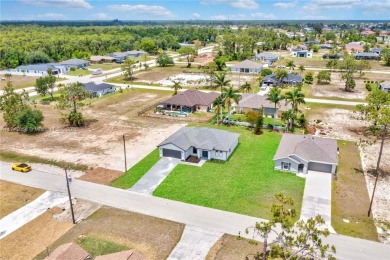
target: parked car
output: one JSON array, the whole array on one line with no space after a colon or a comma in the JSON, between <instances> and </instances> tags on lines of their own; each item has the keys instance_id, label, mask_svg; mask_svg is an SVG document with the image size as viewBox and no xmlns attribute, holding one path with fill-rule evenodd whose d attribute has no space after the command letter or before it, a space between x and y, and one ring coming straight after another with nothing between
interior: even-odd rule
<instances>
[{"instance_id":1,"label":"parked car","mask_svg":"<svg viewBox=\"0 0 390 260\"><path fill-rule=\"evenodd\" d=\"M25 163L17 163L12 166L12 170L23 172L28 172L32 170L32 167L29 165Z\"/></svg>"},{"instance_id":2,"label":"parked car","mask_svg":"<svg viewBox=\"0 0 390 260\"><path fill-rule=\"evenodd\" d=\"M94 70L92 74L95 75L97 75L102 74L103 70L99 68L95 70Z\"/></svg>"},{"instance_id":3,"label":"parked car","mask_svg":"<svg viewBox=\"0 0 390 260\"><path fill-rule=\"evenodd\" d=\"M284 65L280 65L275 68L285 68L285 66Z\"/></svg>"}]
</instances>

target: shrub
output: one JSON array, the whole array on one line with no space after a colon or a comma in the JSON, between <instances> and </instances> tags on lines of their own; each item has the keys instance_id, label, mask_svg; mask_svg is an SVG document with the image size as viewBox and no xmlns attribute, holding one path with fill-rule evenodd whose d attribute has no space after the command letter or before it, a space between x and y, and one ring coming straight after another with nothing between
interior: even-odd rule
<instances>
[{"instance_id":1,"label":"shrub","mask_svg":"<svg viewBox=\"0 0 390 260\"><path fill-rule=\"evenodd\" d=\"M368 91L371 91L372 89L372 85L370 83L366 83L365 86Z\"/></svg>"}]
</instances>

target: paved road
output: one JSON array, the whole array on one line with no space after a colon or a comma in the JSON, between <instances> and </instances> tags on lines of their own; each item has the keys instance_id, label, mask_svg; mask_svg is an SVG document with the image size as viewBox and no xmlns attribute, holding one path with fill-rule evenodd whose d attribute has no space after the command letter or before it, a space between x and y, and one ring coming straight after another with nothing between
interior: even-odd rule
<instances>
[{"instance_id":1,"label":"paved road","mask_svg":"<svg viewBox=\"0 0 390 260\"><path fill-rule=\"evenodd\" d=\"M367 104L364 102L346 101L338 100L333 100L321 99L309 98L305 98L305 102L310 103L316 103L331 104L340 105L355 106L361 104Z\"/></svg>"},{"instance_id":2,"label":"paved road","mask_svg":"<svg viewBox=\"0 0 390 260\"><path fill-rule=\"evenodd\" d=\"M210 231L231 234L236 236L240 230L242 236L250 238L244 231L247 227L252 226L257 222L266 220L253 217L184 203L145 195L79 180L74 180L71 185L72 195L78 198L125 210L131 211L194 226L201 227ZM337 259L352 259L361 260L370 259L383 260L387 259L390 254L390 246L376 242L338 235L332 234L323 241L337 246ZM31 171L30 173L17 173L7 168L0 168L0 179L28 186L49 190L62 192L66 192L65 182L64 178L60 176L50 174Z\"/></svg>"},{"instance_id":3,"label":"paved road","mask_svg":"<svg viewBox=\"0 0 390 260\"><path fill-rule=\"evenodd\" d=\"M133 187L128 190L147 195L152 195L154 190L157 188L168 175L176 166L180 161L179 159L166 157L162 157Z\"/></svg>"},{"instance_id":4,"label":"paved road","mask_svg":"<svg viewBox=\"0 0 390 260\"><path fill-rule=\"evenodd\" d=\"M187 259L196 260L204 260L208 254L211 248L218 240L224 233L210 231L203 228L187 225L185 228L181 238L179 242L169 256L167 260L183 260Z\"/></svg>"},{"instance_id":5,"label":"paved road","mask_svg":"<svg viewBox=\"0 0 390 260\"><path fill-rule=\"evenodd\" d=\"M36 199L35 200L20 208L8 215L0 219L0 239L5 237L42 214L47 211L48 208L51 208L67 201L69 197L62 193L47 191Z\"/></svg>"},{"instance_id":6,"label":"paved road","mask_svg":"<svg viewBox=\"0 0 390 260\"><path fill-rule=\"evenodd\" d=\"M308 171L306 178L305 186L302 205L300 218L304 220L318 216L316 215L321 215L325 221L327 227L332 233L336 233L331 225L331 190L332 174L328 173L319 172L313 171Z\"/></svg>"}]
</instances>

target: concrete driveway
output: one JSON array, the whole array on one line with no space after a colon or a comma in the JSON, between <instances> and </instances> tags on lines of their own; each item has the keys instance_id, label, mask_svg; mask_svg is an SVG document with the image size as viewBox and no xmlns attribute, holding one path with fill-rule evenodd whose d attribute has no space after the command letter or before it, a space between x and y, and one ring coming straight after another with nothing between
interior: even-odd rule
<instances>
[{"instance_id":1,"label":"concrete driveway","mask_svg":"<svg viewBox=\"0 0 390 260\"><path fill-rule=\"evenodd\" d=\"M317 215L321 215L325 221L329 231L335 233L334 229L331 226L331 190L332 174L328 173L313 171L308 171L305 187L300 218L306 220L310 218L313 218Z\"/></svg>"},{"instance_id":2,"label":"concrete driveway","mask_svg":"<svg viewBox=\"0 0 390 260\"><path fill-rule=\"evenodd\" d=\"M128 189L131 191L148 195L152 195L153 192L161 183L175 167L181 160L174 158L163 157L135 184L132 188Z\"/></svg>"}]
</instances>

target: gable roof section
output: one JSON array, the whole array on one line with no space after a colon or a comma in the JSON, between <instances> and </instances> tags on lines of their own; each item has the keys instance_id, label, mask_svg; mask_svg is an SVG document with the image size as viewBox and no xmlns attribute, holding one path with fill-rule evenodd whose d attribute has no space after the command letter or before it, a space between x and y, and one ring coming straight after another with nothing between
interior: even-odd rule
<instances>
[{"instance_id":1,"label":"gable roof section","mask_svg":"<svg viewBox=\"0 0 390 260\"><path fill-rule=\"evenodd\" d=\"M46 71L49 69L47 68L52 68L53 70L57 70L57 69L53 63L42 63L40 64L34 64L18 66L16 69L23 70L27 70L42 71Z\"/></svg>"},{"instance_id":2,"label":"gable roof section","mask_svg":"<svg viewBox=\"0 0 390 260\"><path fill-rule=\"evenodd\" d=\"M380 85L381 89L390 89L390 81L384 81L386 82L381 82Z\"/></svg>"},{"instance_id":3,"label":"gable roof section","mask_svg":"<svg viewBox=\"0 0 390 260\"><path fill-rule=\"evenodd\" d=\"M59 63L59 64L64 65L68 65L72 66L83 65L87 63L88 63L90 62L85 60L79 59L70 59Z\"/></svg>"},{"instance_id":4,"label":"gable roof section","mask_svg":"<svg viewBox=\"0 0 390 260\"><path fill-rule=\"evenodd\" d=\"M185 91L177 94L168 99L161 103L162 104L167 104L176 105L187 106L191 107L197 105L204 105L209 106L220 94L216 92L204 92L197 90L187 90Z\"/></svg>"},{"instance_id":5,"label":"gable roof section","mask_svg":"<svg viewBox=\"0 0 390 260\"><path fill-rule=\"evenodd\" d=\"M246 61L243 61L232 66L231 68L235 68L238 69L242 68L253 69L262 69L263 66L261 64L248 60L244 60Z\"/></svg>"},{"instance_id":6,"label":"gable roof section","mask_svg":"<svg viewBox=\"0 0 390 260\"><path fill-rule=\"evenodd\" d=\"M198 149L212 150L229 151L233 144L238 140L239 134L234 133L223 130L213 129L214 128L192 127L183 127L169 137L157 146L159 147L166 144L172 144L180 148L185 151L191 147L194 147Z\"/></svg>"},{"instance_id":7,"label":"gable roof section","mask_svg":"<svg viewBox=\"0 0 390 260\"><path fill-rule=\"evenodd\" d=\"M69 259L76 260L82 260L86 259L89 255L90 254L78 245L74 243L68 243L66 244L61 245L54 250L49 256L44 259L47 260L65 260Z\"/></svg>"},{"instance_id":8,"label":"gable roof section","mask_svg":"<svg viewBox=\"0 0 390 260\"><path fill-rule=\"evenodd\" d=\"M273 103L268 100L267 101L268 95L262 96L257 94L247 93L243 93L241 99L237 105L238 107L245 108L259 109L263 106L265 108L273 108L275 107L274 103ZM292 105L290 104L286 105L284 101L281 101L279 105L277 105L277 108L282 111L287 111L288 109L292 109Z\"/></svg>"},{"instance_id":9,"label":"gable roof section","mask_svg":"<svg viewBox=\"0 0 390 260\"><path fill-rule=\"evenodd\" d=\"M308 135L304 135L284 134L274 157L274 160L285 158L289 158L293 155L297 156L308 162L316 162L332 164L338 164L337 141L333 139L316 137Z\"/></svg>"},{"instance_id":10,"label":"gable roof section","mask_svg":"<svg viewBox=\"0 0 390 260\"><path fill-rule=\"evenodd\" d=\"M114 85L108 84L107 83L95 84L94 82L91 82L84 84L84 89L87 91L99 91L109 88L114 87Z\"/></svg>"}]
</instances>

